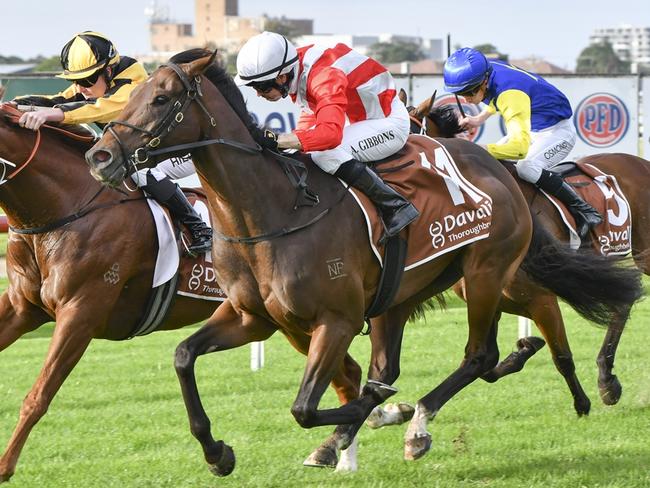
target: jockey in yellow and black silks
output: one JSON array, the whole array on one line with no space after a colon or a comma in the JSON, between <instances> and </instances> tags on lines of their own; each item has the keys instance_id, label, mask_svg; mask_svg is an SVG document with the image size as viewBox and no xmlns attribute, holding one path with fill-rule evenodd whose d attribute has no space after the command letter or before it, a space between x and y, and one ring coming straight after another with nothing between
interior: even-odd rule
<instances>
[{"instance_id":1,"label":"jockey in yellow and black silks","mask_svg":"<svg viewBox=\"0 0 650 488\"><path fill-rule=\"evenodd\" d=\"M45 122L60 122L68 124L94 123L101 126L118 118L134 88L147 79L147 71L136 59L120 55L112 42L103 34L92 31L85 31L74 36L62 49L60 60L64 72L56 76L73 82L68 88L57 94L49 96L33 96L19 97L13 100L14 104L38 106L38 110L26 111L18 121L19 125L32 130L38 130ZM172 215L189 228L193 240L187 249L192 253L208 252L211 248L212 232L189 202L180 188L169 177L180 178L196 173L191 158L185 158L180 165L169 160L163 161L156 168L136 173L134 179L139 186L160 203L166 206Z\"/></svg>"}]
</instances>

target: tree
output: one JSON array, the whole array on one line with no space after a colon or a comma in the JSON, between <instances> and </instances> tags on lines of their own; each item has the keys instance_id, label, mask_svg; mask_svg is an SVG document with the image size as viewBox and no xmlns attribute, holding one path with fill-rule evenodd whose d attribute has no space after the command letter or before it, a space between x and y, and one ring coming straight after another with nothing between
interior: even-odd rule
<instances>
[{"instance_id":1,"label":"tree","mask_svg":"<svg viewBox=\"0 0 650 488\"><path fill-rule=\"evenodd\" d=\"M276 33L281 35L293 42L294 38L303 34L285 17L270 17L264 14L264 30Z\"/></svg>"},{"instance_id":2,"label":"tree","mask_svg":"<svg viewBox=\"0 0 650 488\"><path fill-rule=\"evenodd\" d=\"M407 61L415 61L423 59L426 57L417 44L410 42L397 41L390 43L375 43L369 46L368 55L385 64Z\"/></svg>"},{"instance_id":3,"label":"tree","mask_svg":"<svg viewBox=\"0 0 650 488\"><path fill-rule=\"evenodd\" d=\"M591 45L582 50L577 60L576 69L576 73L603 74L626 74L630 73L630 63L622 60L617 56L612 47L611 43L604 41L604 42Z\"/></svg>"},{"instance_id":4,"label":"tree","mask_svg":"<svg viewBox=\"0 0 650 488\"><path fill-rule=\"evenodd\" d=\"M48 58L44 58L34 67L33 72L52 72L57 71L57 72L61 71L61 62L59 56L53 56Z\"/></svg>"},{"instance_id":5,"label":"tree","mask_svg":"<svg viewBox=\"0 0 650 488\"><path fill-rule=\"evenodd\" d=\"M489 58L493 59L497 59L505 61L509 60L507 54L500 53L495 45L488 43L484 43L486 44L481 44L474 46L474 49L478 50Z\"/></svg>"}]
</instances>

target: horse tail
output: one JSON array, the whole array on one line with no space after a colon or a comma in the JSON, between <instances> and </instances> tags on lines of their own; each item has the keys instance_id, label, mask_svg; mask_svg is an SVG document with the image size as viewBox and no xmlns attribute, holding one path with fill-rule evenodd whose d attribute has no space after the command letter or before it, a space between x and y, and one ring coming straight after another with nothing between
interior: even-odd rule
<instances>
[{"instance_id":1,"label":"horse tail","mask_svg":"<svg viewBox=\"0 0 650 488\"><path fill-rule=\"evenodd\" d=\"M627 320L632 305L643 296L643 290L640 270L631 266L627 258L618 256L607 257L590 251L574 251L558 240L538 222L533 214L533 233L530 246L521 266L531 279L554 293L565 301L585 319L607 327L615 318Z\"/></svg>"}]
</instances>

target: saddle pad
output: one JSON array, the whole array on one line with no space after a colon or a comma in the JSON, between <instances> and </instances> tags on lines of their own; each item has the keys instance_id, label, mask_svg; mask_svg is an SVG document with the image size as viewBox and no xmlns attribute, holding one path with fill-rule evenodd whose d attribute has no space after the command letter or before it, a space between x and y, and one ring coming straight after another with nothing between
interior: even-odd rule
<instances>
[{"instance_id":1,"label":"saddle pad","mask_svg":"<svg viewBox=\"0 0 650 488\"><path fill-rule=\"evenodd\" d=\"M448 252L489 236L492 212L492 199L465 178L449 153L440 143L426 136L412 135L404 148L396 157L376 164L375 169L385 181L413 203L420 212L419 218L407 227L408 245L405 270L412 269ZM378 260L382 264L382 250L378 243L384 230L377 210L367 197L359 191L351 189L366 218L372 248Z\"/></svg>"},{"instance_id":2,"label":"saddle pad","mask_svg":"<svg viewBox=\"0 0 650 488\"><path fill-rule=\"evenodd\" d=\"M216 280L216 274L212 265L211 252L201 254L194 258L183 253L180 264L177 294L194 298L222 302L227 298L225 294L219 285ZM196 189L188 189L184 188L183 190L192 205L206 223L211 227L210 215L207 204L207 198L203 193ZM185 242L190 242L190 236L188 230L183 228Z\"/></svg>"},{"instance_id":3,"label":"saddle pad","mask_svg":"<svg viewBox=\"0 0 650 488\"><path fill-rule=\"evenodd\" d=\"M614 176L605 174L590 164L577 162L576 166L581 173L568 175L563 178L575 189L581 197L596 209L604 218L602 223L591 229L590 236L593 248L604 255L627 255L631 250L631 212L630 207ZM579 247L581 243L575 230L575 220L564 204L554 197L542 192L554 204L568 228L571 236L570 243L573 248Z\"/></svg>"},{"instance_id":4,"label":"saddle pad","mask_svg":"<svg viewBox=\"0 0 650 488\"><path fill-rule=\"evenodd\" d=\"M152 288L156 288L172 279L178 270L178 283L177 294L205 300L218 301L223 301L227 298L217 283L210 252L202 254L194 258L178 252L180 247L175 237L171 220L166 210L153 199L149 198L147 200L155 221L158 238L158 252ZM206 197L199 189L182 189L192 205L206 223L210 225L210 217ZM190 242L189 232L183 228L183 238L186 242Z\"/></svg>"}]
</instances>

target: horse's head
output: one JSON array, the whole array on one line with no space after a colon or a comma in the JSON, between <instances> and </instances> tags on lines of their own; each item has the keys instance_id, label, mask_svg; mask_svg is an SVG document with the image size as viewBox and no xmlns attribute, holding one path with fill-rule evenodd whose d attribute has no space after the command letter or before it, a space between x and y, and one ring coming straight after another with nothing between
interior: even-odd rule
<instances>
[{"instance_id":1,"label":"horse's head","mask_svg":"<svg viewBox=\"0 0 650 488\"><path fill-rule=\"evenodd\" d=\"M91 169L91 173L97 180L116 187L128 176L142 167L151 167L156 165L156 153L164 139L164 148L198 140L217 123L210 114L203 100L203 72L213 63L216 52L211 54L206 50L193 50L194 54L201 51L202 56L190 62L177 64L172 60L158 68L146 81L134 89L126 106L120 115L120 119L108 124L100 141L86 153L86 160Z\"/></svg>"}]
</instances>

